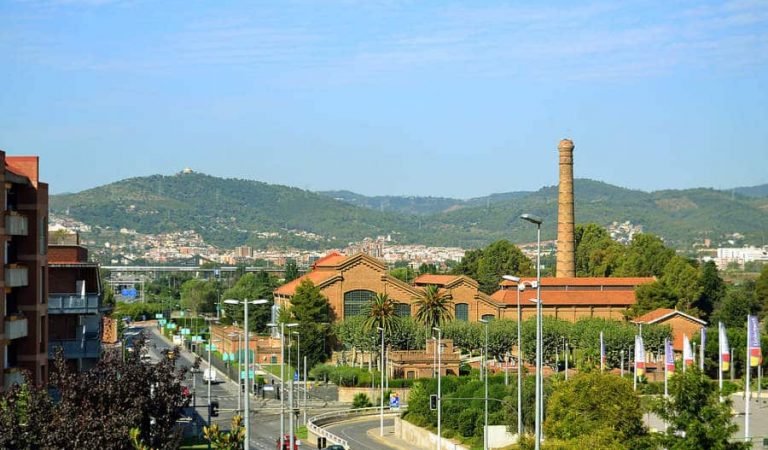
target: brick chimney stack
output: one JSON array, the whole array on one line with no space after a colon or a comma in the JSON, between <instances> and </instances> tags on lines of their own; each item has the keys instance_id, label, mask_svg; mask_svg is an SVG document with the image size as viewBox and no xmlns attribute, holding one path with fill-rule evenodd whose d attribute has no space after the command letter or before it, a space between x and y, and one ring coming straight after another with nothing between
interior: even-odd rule
<instances>
[{"instance_id":1,"label":"brick chimney stack","mask_svg":"<svg viewBox=\"0 0 768 450\"><path fill-rule=\"evenodd\" d=\"M557 257L556 277L575 277L575 248L574 225L575 221L574 208L573 167L573 155L574 143L568 139L562 139L558 145L559 155L559 181L558 214Z\"/></svg>"}]
</instances>

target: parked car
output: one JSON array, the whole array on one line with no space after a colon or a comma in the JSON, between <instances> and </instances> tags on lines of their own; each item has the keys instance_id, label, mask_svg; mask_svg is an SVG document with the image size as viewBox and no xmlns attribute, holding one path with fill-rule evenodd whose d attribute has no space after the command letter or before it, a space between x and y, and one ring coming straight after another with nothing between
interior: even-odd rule
<instances>
[{"instance_id":1,"label":"parked car","mask_svg":"<svg viewBox=\"0 0 768 450\"><path fill-rule=\"evenodd\" d=\"M324 450L346 450L342 445L336 444L333 444L329 446Z\"/></svg>"},{"instance_id":2,"label":"parked car","mask_svg":"<svg viewBox=\"0 0 768 450\"><path fill-rule=\"evenodd\" d=\"M278 437L276 450L290 450L290 436L286 434L283 438L282 446L279 438ZM293 450L299 450L299 446L301 445L301 441L294 436L294 445Z\"/></svg>"},{"instance_id":3,"label":"parked car","mask_svg":"<svg viewBox=\"0 0 768 450\"><path fill-rule=\"evenodd\" d=\"M216 384L218 382L217 377L216 369L211 368L207 368L203 370L203 381L206 382L210 381L212 384Z\"/></svg>"}]
</instances>

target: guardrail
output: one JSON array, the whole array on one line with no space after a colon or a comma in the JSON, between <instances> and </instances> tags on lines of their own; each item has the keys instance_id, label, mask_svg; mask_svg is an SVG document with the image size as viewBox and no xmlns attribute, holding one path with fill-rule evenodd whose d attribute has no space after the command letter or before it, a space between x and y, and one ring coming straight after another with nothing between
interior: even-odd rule
<instances>
[{"instance_id":1,"label":"guardrail","mask_svg":"<svg viewBox=\"0 0 768 450\"><path fill-rule=\"evenodd\" d=\"M369 407L367 408L351 409L347 410L330 412L317 415L309 418L307 422L307 430L318 436L323 437L335 444L341 445L346 449L350 449L348 441L332 433L321 426L321 425L334 422L351 417L380 414L381 407ZM398 413L407 409L407 405L403 405L397 410L393 410L388 406L384 408L386 414Z\"/></svg>"}]
</instances>

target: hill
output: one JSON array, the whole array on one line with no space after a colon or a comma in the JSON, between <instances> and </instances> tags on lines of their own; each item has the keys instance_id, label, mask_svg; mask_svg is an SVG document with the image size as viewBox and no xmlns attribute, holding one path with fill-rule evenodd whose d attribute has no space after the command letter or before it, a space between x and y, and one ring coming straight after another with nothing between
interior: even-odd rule
<instances>
[{"instance_id":1,"label":"hill","mask_svg":"<svg viewBox=\"0 0 768 450\"><path fill-rule=\"evenodd\" d=\"M217 178L195 172L169 176L154 176L128 179L78 193L51 196L51 212L102 227L127 228L148 234L195 229L209 242L219 246L230 247L247 243L257 248L275 247L322 248L340 247L363 238L390 234L397 242L458 246L469 248L482 246L494 240L504 238L519 242L535 241L535 229L518 219L521 213L533 213L543 217L542 238L551 240L556 237L557 186L547 186L535 192L512 192L467 200L433 197L368 197L346 191L316 193L295 188L247 180ZM745 243L762 243L767 234L768 201L711 189L670 190L647 192L627 189L592 180L576 179L575 186L577 223L595 222L604 226L616 222L628 221L664 238L673 246L684 248L707 236L715 241L734 232L746 235Z\"/></svg>"},{"instance_id":2,"label":"hill","mask_svg":"<svg viewBox=\"0 0 768 450\"><path fill-rule=\"evenodd\" d=\"M416 227L414 218L406 216L382 213L335 200L325 196L301 189L241 179L223 179L197 173L181 173L173 176L159 175L128 179L77 193L51 196L50 208L53 213L71 217L90 225L104 227L133 229L142 233L159 233L193 229L201 234L207 241L216 245L229 247L249 243L260 249L274 244L307 248L327 248L346 245L349 241Z\"/></svg>"},{"instance_id":3,"label":"hill","mask_svg":"<svg viewBox=\"0 0 768 450\"><path fill-rule=\"evenodd\" d=\"M733 189L733 192L749 197L762 198L768 197L768 183L760 185L747 187L738 187Z\"/></svg>"}]
</instances>

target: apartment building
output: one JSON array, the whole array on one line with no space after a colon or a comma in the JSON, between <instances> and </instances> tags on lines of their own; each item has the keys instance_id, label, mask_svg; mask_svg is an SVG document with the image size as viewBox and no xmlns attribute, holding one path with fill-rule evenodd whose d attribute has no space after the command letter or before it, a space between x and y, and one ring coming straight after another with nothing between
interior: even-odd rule
<instances>
[{"instance_id":1,"label":"apartment building","mask_svg":"<svg viewBox=\"0 0 768 450\"><path fill-rule=\"evenodd\" d=\"M104 308L102 301L102 291L98 264L88 262L88 250L80 245L78 235L55 232L49 237L48 257L49 283L48 306L49 328L48 358L52 360L60 348L70 369L80 371L87 370L96 364L100 357L102 345L102 328Z\"/></svg>"},{"instance_id":2,"label":"apartment building","mask_svg":"<svg viewBox=\"0 0 768 450\"><path fill-rule=\"evenodd\" d=\"M3 288L0 297L0 359L2 366L0 373L0 390L22 381L22 373L26 372L33 383L44 383L47 379L48 369L47 284L47 255L48 185L39 181L39 158L35 156L6 156L5 152L0 151L0 177L4 187L0 204L4 218L0 225L0 238L4 243L0 248L3 260L0 279Z\"/></svg>"}]
</instances>

